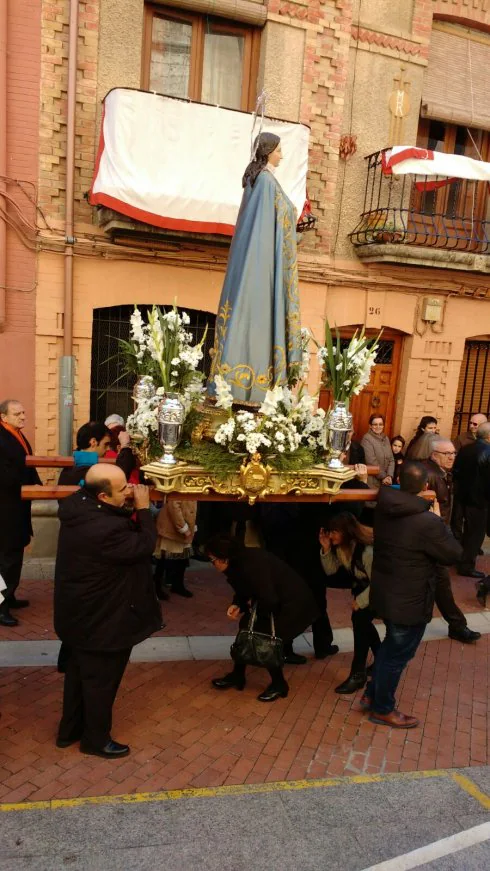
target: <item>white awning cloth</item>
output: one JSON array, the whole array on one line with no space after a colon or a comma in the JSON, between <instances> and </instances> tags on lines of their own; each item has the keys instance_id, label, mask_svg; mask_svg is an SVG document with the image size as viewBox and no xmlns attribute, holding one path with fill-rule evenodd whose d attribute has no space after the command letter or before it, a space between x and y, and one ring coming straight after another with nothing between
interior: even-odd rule
<instances>
[{"instance_id":1,"label":"white awning cloth","mask_svg":"<svg viewBox=\"0 0 490 871\"><path fill-rule=\"evenodd\" d=\"M241 177L250 158L252 118L250 114L118 87L109 92L105 99L99 147L89 202L94 205L102 205L140 221L164 228L217 234L232 235L242 195ZM280 135L284 158L276 172L277 178L301 215L306 197L309 128L300 124L264 119L263 130Z\"/></svg>"},{"instance_id":2,"label":"white awning cloth","mask_svg":"<svg viewBox=\"0 0 490 871\"><path fill-rule=\"evenodd\" d=\"M401 175L410 174L426 176L438 176L448 178L468 179L490 181L490 163L459 155L450 154L412 146L402 145L404 146L395 146L390 150L384 152L382 157L383 165L383 170L386 174Z\"/></svg>"}]
</instances>

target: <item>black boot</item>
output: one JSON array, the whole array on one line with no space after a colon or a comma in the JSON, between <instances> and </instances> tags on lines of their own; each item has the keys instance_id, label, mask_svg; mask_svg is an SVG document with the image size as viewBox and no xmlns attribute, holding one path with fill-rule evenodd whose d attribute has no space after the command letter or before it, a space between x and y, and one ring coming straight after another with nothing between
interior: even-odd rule
<instances>
[{"instance_id":1,"label":"black boot","mask_svg":"<svg viewBox=\"0 0 490 871\"><path fill-rule=\"evenodd\" d=\"M0 611L0 626L12 627L17 626L19 623L18 619L12 615L4 603L3 607Z\"/></svg>"},{"instance_id":2,"label":"black boot","mask_svg":"<svg viewBox=\"0 0 490 871\"><path fill-rule=\"evenodd\" d=\"M245 686L245 677L240 675L233 671L225 675L221 678L212 679L212 684L215 688L222 689L234 688L241 691Z\"/></svg>"},{"instance_id":3,"label":"black boot","mask_svg":"<svg viewBox=\"0 0 490 871\"><path fill-rule=\"evenodd\" d=\"M367 680L366 670L362 670L364 671L352 672L346 680L335 688L335 692L341 694L351 694L364 687Z\"/></svg>"},{"instance_id":4,"label":"black boot","mask_svg":"<svg viewBox=\"0 0 490 871\"><path fill-rule=\"evenodd\" d=\"M270 702L274 701L279 698L286 698L288 694L289 690L289 685L285 682L281 685L276 685L272 683L261 693L258 695L257 699L264 702Z\"/></svg>"}]
</instances>

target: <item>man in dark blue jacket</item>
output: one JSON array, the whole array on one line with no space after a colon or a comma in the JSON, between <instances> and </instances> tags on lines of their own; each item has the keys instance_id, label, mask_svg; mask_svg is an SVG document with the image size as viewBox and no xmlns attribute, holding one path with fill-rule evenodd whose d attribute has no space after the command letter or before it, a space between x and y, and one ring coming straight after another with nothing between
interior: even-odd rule
<instances>
[{"instance_id":1,"label":"man in dark blue jacket","mask_svg":"<svg viewBox=\"0 0 490 871\"><path fill-rule=\"evenodd\" d=\"M398 728L411 728L418 725L417 719L395 709L395 694L403 669L414 656L432 616L437 580L437 565L453 565L461 556L461 547L440 517L430 511L430 503L422 496L427 487L428 471L421 463L406 460L400 472L400 490L388 487L381 488L374 516L374 552L370 591L370 605L375 614L385 620L386 636L376 655L372 679L360 704L371 711L370 718L372 722Z\"/></svg>"}]
</instances>

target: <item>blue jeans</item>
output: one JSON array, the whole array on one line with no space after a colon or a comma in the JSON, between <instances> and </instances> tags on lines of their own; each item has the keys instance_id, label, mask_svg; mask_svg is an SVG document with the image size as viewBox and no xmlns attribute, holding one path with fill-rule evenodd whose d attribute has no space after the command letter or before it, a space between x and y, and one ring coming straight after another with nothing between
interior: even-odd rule
<instances>
[{"instance_id":1,"label":"blue jeans","mask_svg":"<svg viewBox=\"0 0 490 871\"><path fill-rule=\"evenodd\" d=\"M373 711L384 714L390 714L395 708L395 695L402 672L408 663L414 656L424 634L426 623L410 626L396 624L390 621L385 621L386 629L386 636L376 654L373 672L372 681L366 686L366 695L371 699Z\"/></svg>"}]
</instances>

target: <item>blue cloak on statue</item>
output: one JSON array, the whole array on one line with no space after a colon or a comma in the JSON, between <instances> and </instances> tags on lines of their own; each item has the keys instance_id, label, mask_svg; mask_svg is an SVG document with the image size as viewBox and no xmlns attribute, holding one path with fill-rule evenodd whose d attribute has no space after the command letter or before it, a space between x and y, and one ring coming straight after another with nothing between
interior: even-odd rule
<instances>
[{"instance_id":1,"label":"blue cloak on statue","mask_svg":"<svg viewBox=\"0 0 490 871\"><path fill-rule=\"evenodd\" d=\"M217 315L214 352L208 390L211 396L215 396L214 377L219 373L229 384L236 402L257 405L264 400L266 391L277 385L286 385L301 361L301 333L298 280L296 230L296 210L270 170L264 169L258 175L253 186L248 183L245 187L232 243Z\"/></svg>"}]
</instances>

